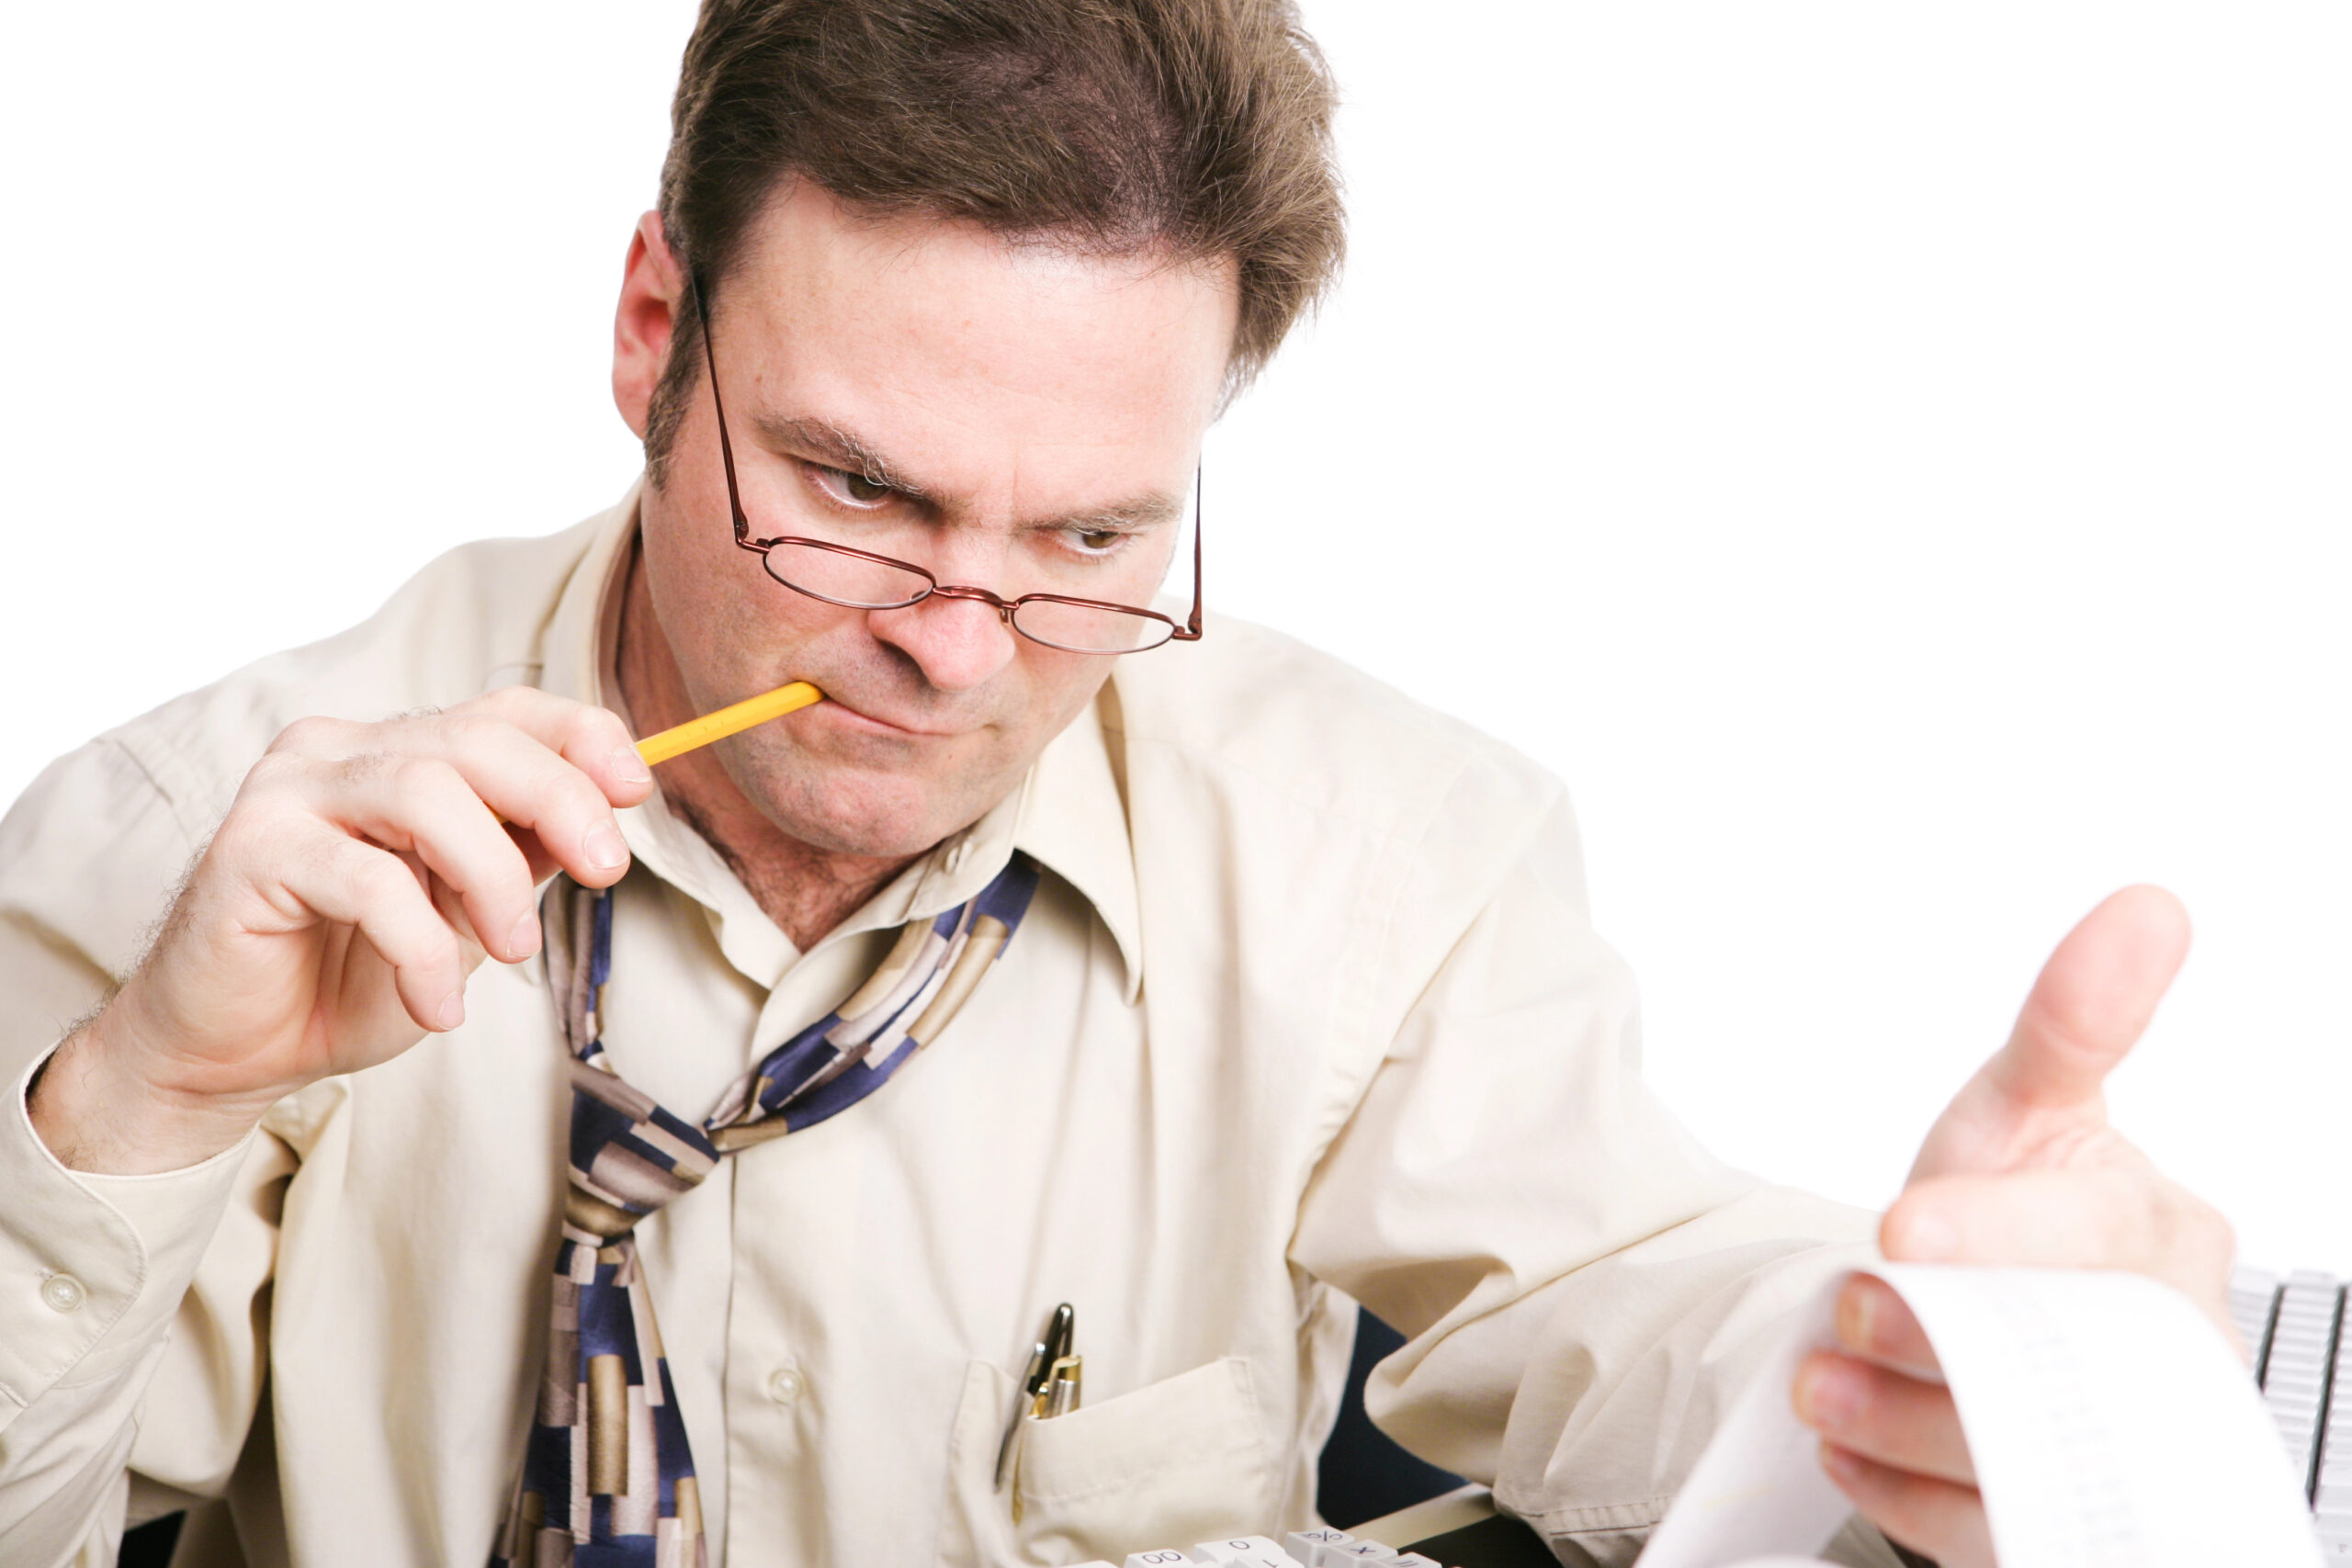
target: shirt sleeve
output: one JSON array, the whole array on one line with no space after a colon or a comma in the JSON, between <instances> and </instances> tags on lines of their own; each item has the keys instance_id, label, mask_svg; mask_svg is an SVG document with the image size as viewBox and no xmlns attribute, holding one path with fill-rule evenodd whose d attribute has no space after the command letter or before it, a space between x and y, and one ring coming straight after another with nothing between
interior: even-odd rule
<instances>
[{"instance_id":1,"label":"shirt sleeve","mask_svg":"<svg viewBox=\"0 0 2352 1568\"><path fill-rule=\"evenodd\" d=\"M162 913L193 847L193 839L145 772L121 749L101 741L53 764L0 824L0 1561L35 1564L61 1563L119 1533L141 1420L160 1433L178 1484L226 1478L258 1399L260 1350L251 1306L268 1277L274 1248L273 1196L292 1158L278 1141L262 1134L183 1171L119 1178L67 1170L40 1140L29 1122L26 1092L36 1066L133 961L146 929Z\"/></svg>"},{"instance_id":2,"label":"shirt sleeve","mask_svg":"<svg viewBox=\"0 0 2352 1568\"><path fill-rule=\"evenodd\" d=\"M1493 860L1494 800L1458 800L1425 848L1397 922L1405 940L1440 953L1356 1105L1308 1183L1292 1255L1299 1266L1363 1303L1408 1339L1371 1375L1367 1408L1385 1431L1432 1461L1493 1486L1500 1506L1603 1563L1630 1562L1786 1315L1832 1275L1865 1259L1875 1216L1761 1182L1721 1166L1678 1124L1639 1077L1636 1003L1630 975L1588 920L1573 819L1555 790L1498 876L1475 888L1464 869Z\"/></svg>"}]
</instances>

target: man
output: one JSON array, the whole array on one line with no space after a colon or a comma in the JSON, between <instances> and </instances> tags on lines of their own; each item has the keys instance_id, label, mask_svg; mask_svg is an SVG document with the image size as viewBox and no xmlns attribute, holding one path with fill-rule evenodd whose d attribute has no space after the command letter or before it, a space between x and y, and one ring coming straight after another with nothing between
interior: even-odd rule
<instances>
[{"instance_id":1,"label":"man","mask_svg":"<svg viewBox=\"0 0 2352 1568\"><path fill-rule=\"evenodd\" d=\"M187 696L56 763L0 829L0 970L14 1101L0 1118L0 1557L32 1563L105 1554L124 1516L198 1501L187 1549L200 1562L1054 1562L1305 1521L1355 1299L1409 1335L1373 1391L1386 1425L1425 1455L1482 1480L1565 1551L1630 1559L1782 1311L1860 1255L1871 1220L1723 1171L1690 1146L1638 1083L1630 983L1586 921L1573 826L1558 785L1506 750L1264 631L1151 606L1172 561L1188 595L1216 547L1178 549L1204 428L1330 277L1340 249L1324 73L1281 0L713 0L686 52L661 205L632 240L616 329L615 397L647 446L646 481L614 512L549 539L476 545L431 566L364 626ZM2170 900L2142 891L2111 899L2059 950L2009 1043L1938 1124L1880 1238L1896 1255L2136 1267L2219 1303L2227 1232L2104 1130L2097 1088L2154 1009L2186 940ZM1856 1357L1817 1359L1794 1391L1840 1483L1887 1532L1954 1565L1989 1561L1963 1443L1915 1326L1889 1298L1850 1287L1840 1321ZM629 740L795 678L829 700L647 774ZM1054 1420L1012 1422L1040 1322L1072 1303L1084 1400Z\"/></svg>"}]
</instances>

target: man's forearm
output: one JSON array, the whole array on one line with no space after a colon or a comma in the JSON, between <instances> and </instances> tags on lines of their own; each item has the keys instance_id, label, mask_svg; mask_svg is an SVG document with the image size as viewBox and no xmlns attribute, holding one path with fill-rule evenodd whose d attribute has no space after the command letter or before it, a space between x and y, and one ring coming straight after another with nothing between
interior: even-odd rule
<instances>
[{"instance_id":1,"label":"man's forearm","mask_svg":"<svg viewBox=\"0 0 2352 1568\"><path fill-rule=\"evenodd\" d=\"M122 1066L124 1057L110 1041L105 1011L78 1027L37 1070L27 1092L27 1111L35 1133L53 1156L69 1169L100 1175L149 1175L179 1169L199 1163L240 1142L257 1123L267 1104L160 1087Z\"/></svg>"}]
</instances>

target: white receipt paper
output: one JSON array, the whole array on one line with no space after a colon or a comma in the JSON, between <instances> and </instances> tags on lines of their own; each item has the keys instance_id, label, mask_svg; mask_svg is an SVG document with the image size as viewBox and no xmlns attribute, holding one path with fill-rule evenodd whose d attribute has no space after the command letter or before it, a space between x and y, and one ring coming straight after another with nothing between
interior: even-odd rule
<instances>
[{"instance_id":1,"label":"white receipt paper","mask_svg":"<svg viewBox=\"0 0 2352 1568\"><path fill-rule=\"evenodd\" d=\"M2114 1272L1881 1264L1872 1270L1907 1302L1932 1343L1963 1425L2001 1568L2202 1568L2223 1562L2271 1568L2318 1568L2322 1558L2302 1495L2250 1375L2217 1329L2182 1294L2139 1276ZM1810 1560L1839 1529L1851 1508L1818 1468L1818 1439L1794 1417L1789 1393L1804 1354L1829 1343L1838 1281L1829 1284L1733 1409L1641 1557L1637 1568L1750 1568Z\"/></svg>"}]
</instances>

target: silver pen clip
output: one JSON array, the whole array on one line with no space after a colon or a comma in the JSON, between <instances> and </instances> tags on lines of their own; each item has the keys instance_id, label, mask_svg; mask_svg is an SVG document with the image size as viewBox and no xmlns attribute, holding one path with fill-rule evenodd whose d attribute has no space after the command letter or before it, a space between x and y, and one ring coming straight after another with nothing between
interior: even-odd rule
<instances>
[{"instance_id":1,"label":"silver pen clip","mask_svg":"<svg viewBox=\"0 0 2352 1568\"><path fill-rule=\"evenodd\" d=\"M1074 1337L1074 1308L1066 1302L1054 1309L1042 1339L1035 1344L1023 1376L1015 1403L1001 1439L995 1472L994 1489L1001 1494L1010 1483L1016 1441L1023 1416L1045 1415L1045 1404L1050 1394L1056 1363L1069 1355Z\"/></svg>"},{"instance_id":2,"label":"silver pen clip","mask_svg":"<svg viewBox=\"0 0 2352 1568\"><path fill-rule=\"evenodd\" d=\"M1082 1387L1082 1356L1074 1353L1057 1359L1050 1370L1041 1418L1052 1418L1068 1415L1080 1407Z\"/></svg>"}]
</instances>

